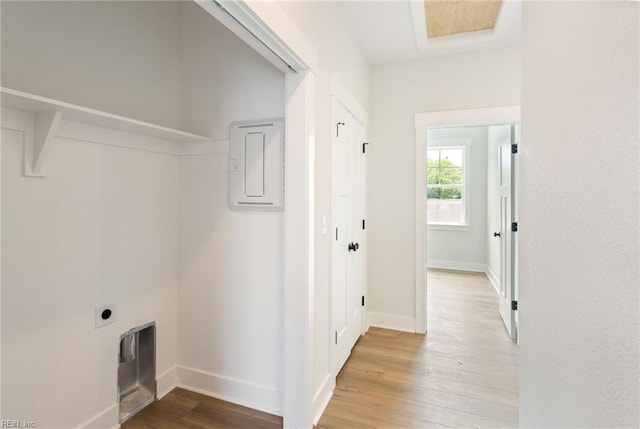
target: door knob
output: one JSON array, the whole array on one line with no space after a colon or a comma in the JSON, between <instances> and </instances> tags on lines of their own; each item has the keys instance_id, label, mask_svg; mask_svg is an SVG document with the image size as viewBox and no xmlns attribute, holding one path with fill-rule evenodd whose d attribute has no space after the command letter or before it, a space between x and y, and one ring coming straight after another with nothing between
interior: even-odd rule
<instances>
[{"instance_id":1,"label":"door knob","mask_svg":"<svg viewBox=\"0 0 640 429\"><path fill-rule=\"evenodd\" d=\"M495 237L499 237L501 236L500 232L494 232L493 235Z\"/></svg>"},{"instance_id":2,"label":"door knob","mask_svg":"<svg viewBox=\"0 0 640 429\"><path fill-rule=\"evenodd\" d=\"M359 245L358 243L351 242L348 246L348 251L357 251L359 247Z\"/></svg>"}]
</instances>

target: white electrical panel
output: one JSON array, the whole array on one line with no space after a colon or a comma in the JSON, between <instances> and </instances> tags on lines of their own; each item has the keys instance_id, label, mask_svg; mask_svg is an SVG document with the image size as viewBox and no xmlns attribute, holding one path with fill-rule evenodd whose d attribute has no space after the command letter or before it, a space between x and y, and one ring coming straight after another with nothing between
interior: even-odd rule
<instances>
[{"instance_id":1,"label":"white electrical panel","mask_svg":"<svg viewBox=\"0 0 640 429\"><path fill-rule=\"evenodd\" d=\"M230 125L229 176L229 203L231 208L282 208L284 204L284 119L270 119L259 121L235 122Z\"/></svg>"}]
</instances>

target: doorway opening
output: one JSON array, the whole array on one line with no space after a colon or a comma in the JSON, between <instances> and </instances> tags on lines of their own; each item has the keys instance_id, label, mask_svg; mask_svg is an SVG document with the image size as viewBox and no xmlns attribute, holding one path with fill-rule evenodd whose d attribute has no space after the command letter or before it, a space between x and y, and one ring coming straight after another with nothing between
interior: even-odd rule
<instances>
[{"instance_id":1,"label":"doorway opening","mask_svg":"<svg viewBox=\"0 0 640 429\"><path fill-rule=\"evenodd\" d=\"M515 196L517 185L517 170L515 166L516 144L520 110L518 106L507 106L499 108L425 113L416 116L416 332L427 332L427 291L433 278L427 268L486 273L498 295L500 313L509 336L515 338L517 331L517 223L517 202Z\"/></svg>"}]
</instances>

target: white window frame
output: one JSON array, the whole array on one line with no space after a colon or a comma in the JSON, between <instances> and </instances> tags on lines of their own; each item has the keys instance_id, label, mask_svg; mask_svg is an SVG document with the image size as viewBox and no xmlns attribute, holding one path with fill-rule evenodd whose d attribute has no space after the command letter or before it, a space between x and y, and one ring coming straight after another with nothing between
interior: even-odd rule
<instances>
[{"instance_id":1,"label":"white window frame","mask_svg":"<svg viewBox=\"0 0 640 429\"><path fill-rule=\"evenodd\" d=\"M451 140L439 139L430 140L424 157L425 171L426 173L427 154L429 150L463 149L463 191L464 223L451 223L431 222L427 219L425 219L428 229L433 230L467 231L471 230L471 186L470 179L471 169L470 162L466 161L470 159L471 143L470 139L459 139ZM425 194L425 205L427 199Z\"/></svg>"}]
</instances>

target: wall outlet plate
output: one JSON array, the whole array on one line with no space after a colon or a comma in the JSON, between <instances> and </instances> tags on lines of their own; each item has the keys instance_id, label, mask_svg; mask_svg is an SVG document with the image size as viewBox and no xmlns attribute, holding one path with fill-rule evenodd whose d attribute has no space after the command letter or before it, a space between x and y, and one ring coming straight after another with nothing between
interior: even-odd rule
<instances>
[{"instance_id":1,"label":"wall outlet plate","mask_svg":"<svg viewBox=\"0 0 640 429\"><path fill-rule=\"evenodd\" d=\"M105 305L99 306L95 308L95 329L100 328L116 321L116 303L111 303Z\"/></svg>"}]
</instances>

